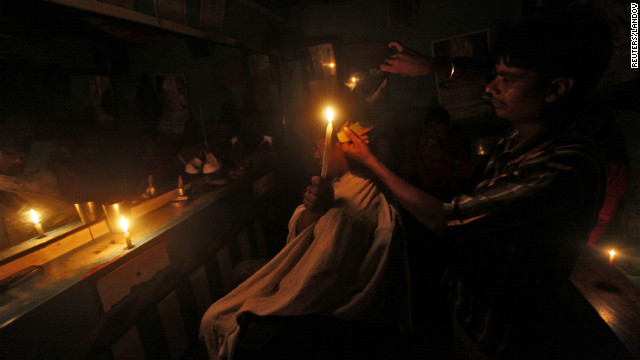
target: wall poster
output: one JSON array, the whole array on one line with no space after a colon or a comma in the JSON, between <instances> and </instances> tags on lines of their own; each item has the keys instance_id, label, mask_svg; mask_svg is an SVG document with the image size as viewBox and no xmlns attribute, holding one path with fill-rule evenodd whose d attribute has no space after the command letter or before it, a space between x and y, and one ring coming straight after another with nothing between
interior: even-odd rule
<instances>
[{"instance_id":1,"label":"wall poster","mask_svg":"<svg viewBox=\"0 0 640 360\"><path fill-rule=\"evenodd\" d=\"M188 118L186 78L184 74L155 74L156 86L156 93L162 109L162 114L157 127L158 131L165 134L178 135L183 135Z\"/></svg>"}]
</instances>

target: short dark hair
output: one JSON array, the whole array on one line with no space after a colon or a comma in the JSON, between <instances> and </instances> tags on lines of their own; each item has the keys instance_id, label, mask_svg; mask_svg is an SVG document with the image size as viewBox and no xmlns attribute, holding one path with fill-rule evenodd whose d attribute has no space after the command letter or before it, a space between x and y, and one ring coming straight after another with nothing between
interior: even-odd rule
<instances>
[{"instance_id":1,"label":"short dark hair","mask_svg":"<svg viewBox=\"0 0 640 360\"><path fill-rule=\"evenodd\" d=\"M533 70L540 74L541 85L545 85L554 78L563 77L571 77L574 81L574 87L569 93L573 97L586 95L591 91L609 65L612 53L612 36L610 27L596 11L588 7L581 6L562 11L548 12L518 24L501 32L494 46L494 55L496 60L502 59L506 65Z\"/></svg>"}]
</instances>

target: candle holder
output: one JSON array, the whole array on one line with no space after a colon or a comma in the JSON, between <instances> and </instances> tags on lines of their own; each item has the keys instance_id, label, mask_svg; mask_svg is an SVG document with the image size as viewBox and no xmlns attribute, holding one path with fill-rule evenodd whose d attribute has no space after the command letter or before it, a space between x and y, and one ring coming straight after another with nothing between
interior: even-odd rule
<instances>
[{"instance_id":1,"label":"candle holder","mask_svg":"<svg viewBox=\"0 0 640 360\"><path fill-rule=\"evenodd\" d=\"M75 203L74 205L82 223L85 225L95 222L98 218L99 213L98 212L96 203L92 201L80 203Z\"/></svg>"},{"instance_id":2,"label":"candle holder","mask_svg":"<svg viewBox=\"0 0 640 360\"><path fill-rule=\"evenodd\" d=\"M105 214L107 224L111 233L115 234L120 233L124 233L120 224L120 220L122 215L128 214L128 210L124 202L120 202L112 204L102 205L103 210Z\"/></svg>"},{"instance_id":3,"label":"candle holder","mask_svg":"<svg viewBox=\"0 0 640 360\"><path fill-rule=\"evenodd\" d=\"M184 195L179 195L170 201L171 206L176 207L183 207L186 203L188 199L188 196Z\"/></svg>"},{"instance_id":4,"label":"candle holder","mask_svg":"<svg viewBox=\"0 0 640 360\"><path fill-rule=\"evenodd\" d=\"M42 238L46 236L44 232L41 224L39 223L35 224L34 224L37 234L37 238Z\"/></svg>"},{"instance_id":5,"label":"candle holder","mask_svg":"<svg viewBox=\"0 0 640 360\"><path fill-rule=\"evenodd\" d=\"M188 199L188 197L185 193L185 190L183 184L182 176L179 176L178 180L178 184L177 191L178 196L170 201L171 206L176 207L183 207Z\"/></svg>"}]
</instances>

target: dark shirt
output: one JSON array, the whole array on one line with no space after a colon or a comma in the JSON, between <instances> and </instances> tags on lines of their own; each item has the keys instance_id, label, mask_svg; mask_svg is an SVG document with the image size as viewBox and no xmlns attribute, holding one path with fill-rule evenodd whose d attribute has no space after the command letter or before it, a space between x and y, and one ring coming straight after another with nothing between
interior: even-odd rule
<instances>
[{"instance_id":1,"label":"dark shirt","mask_svg":"<svg viewBox=\"0 0 640 360\"><path fill-rule=\"evenodd\" d=\"M470 195L459 195L445 205L453 263L449 270L448 293L457 327L461 328L482 353L493 357L502 354L525 356L543 352L540 336L548 336L548 323L543 324L546 318L550 320L555 300L568 277L594 225L604 197L605 181L604 168L597 148L584 133L574 128L567 131L548 130L518 144L516 131L499 142L497 153L488 164L481 182Z\"/></svg>"}]
</instances>

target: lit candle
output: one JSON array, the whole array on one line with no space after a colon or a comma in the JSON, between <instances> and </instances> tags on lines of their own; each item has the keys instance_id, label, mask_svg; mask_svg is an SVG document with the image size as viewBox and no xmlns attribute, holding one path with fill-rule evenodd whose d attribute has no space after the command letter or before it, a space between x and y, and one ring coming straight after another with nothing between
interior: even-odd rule
<instances>
[{"instance_id":1,"label":"lit candle","mask_svg":"<svg viewBox=\"0 0 640 360\"><path fill-rule=\"evenodd\" d=\"M328 124L326 129L325 140L325 144L322 163L321 177L326 179L329 159L328 154L331 149L331 143L332 127L333 113L331 108L327 108L326 116L327 114Z\"/></svg>"},{"instance_id":2,"label":"lit candle","mask_svg":"<svg viewBox=\"0 0 640 360\"><path fill-rule=\"evenodd\" d=\"M149 185L147 189L146 190L146 194L149 196L154 196L156 191L153 183L153 175L149 175L148 178L148 183Z\"/></svg>"},{"instance_id":3,"label":"lit candle","mask_svg":"<svg viewBox=\"0 0 640 360\"><path fill-rule=\"evenodd\" d=\"M178 194L179 196L183 196L184 195L183 180L181 174L178 179Z\"/></svg>"},{"instance_id":4,"label":"lit candle","mask_svg":"<svg viewBox=\"0 0 640 360\"><path fill-rule=\"evenodd\" d=\"M121 215L120 223L123 231L126 244L128 249L131 249L133 246L131 240L130 233L129 235L128 229L129 223L123 215Z\"/></svg>"},{"instance_id":5,"label":"lit candle","mask_svg":"<svg viewBox=\"0 0 640 360\"><path fill-rule=\"evenodd\" d=\"M610 254L609 261L609 265L611 266L613 265L614 255L615 257L615 252L616 251L612 250L608 253Z\"/></svg>"},{"instance_id":6,"label":"lit candle","mask_svg":"<svg viewBox=\"0 0 640 360\"><path fill-rule=\"evenodd\" d=\"M615 254L615 252L612 248L609 253L609 266L607 280L607 287L608 289L612 289L611 280L612 276L613 262Z\"/></svg>"},{"instance_id":7,"label":"lit candle","mask_svg":"<svg viewBox=\"0 0 640 360\"><path fill-rule=\"evenodd\" d=\"M45 235L42 226L39 221L39 216L34 209L31 209L30 211L31 217L35 227L38 237L44 237Z\"/></svg>"}]
</instances>

